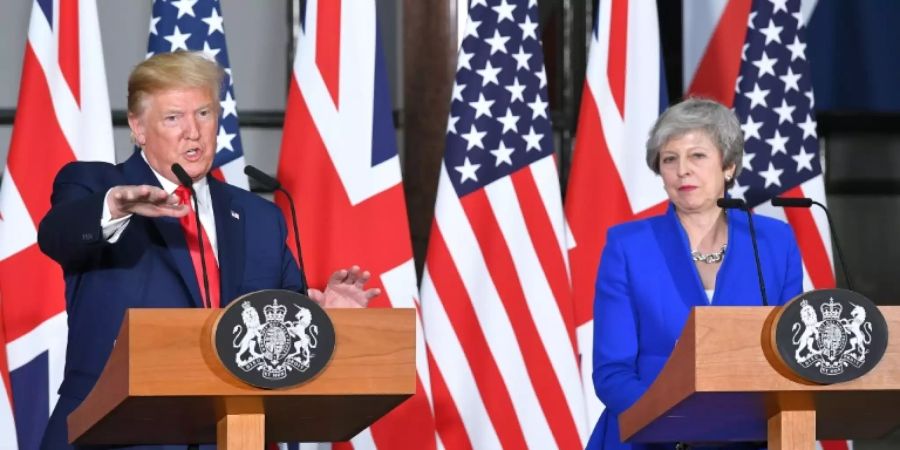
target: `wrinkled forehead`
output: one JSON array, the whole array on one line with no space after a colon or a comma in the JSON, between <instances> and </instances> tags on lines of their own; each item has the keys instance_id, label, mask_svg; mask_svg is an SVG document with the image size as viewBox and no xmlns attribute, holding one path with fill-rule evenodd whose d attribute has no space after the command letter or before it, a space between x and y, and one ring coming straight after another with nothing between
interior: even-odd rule
<instances>
[{"instance_id":1,"label":"wrinkled forehead","mask_svg":"<svg viewBox=\"0 0 900 450\"><path fill-rule=\"evenodd\" d=\"M208 86L173 85L173 86L160 87L152 90L142 90L135 93L138 99L138 110L134 112L140 115L152 108L160 108L167 109L175 107L183 108L189 106L193 108L206 107L219 108L218 93Z\"/></svg>"}]
</instances>

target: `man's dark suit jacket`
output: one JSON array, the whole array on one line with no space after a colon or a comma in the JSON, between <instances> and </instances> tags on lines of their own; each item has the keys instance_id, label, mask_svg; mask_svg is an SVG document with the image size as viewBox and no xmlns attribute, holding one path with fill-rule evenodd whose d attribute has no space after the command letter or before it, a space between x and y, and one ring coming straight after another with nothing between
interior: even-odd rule
<instances>
[{"instance_id":1,"label":"man's dark suit jacket","mask_svg":"<svg viewBox=\"0 0 900 450\"><path fill-rule=\"evenodd\" d=\"M202 307L200 291L179 220L175 218L150 218L134 215L116 243L110 244L103 238L100 222L105 195L111 187L119 185L159 185L158 180L140 153L136 152L125 162L118 165L95 162L74 162L63 167L54 181L51 210L40 223L38 239L40 249L63 267L66 284L66 304L69 330L64 379L59 391L60 398L52 416L41 447L50 449L67 448L65 418L85 397L93 387L107 360L127 309L144 307L189 308ZM284 217L276 206L256 195L208 177L214 212L220 270L222 307L239 295L262 289L277 288L295 290L302 289L299 270L285 242L287 234ZM214 260L207 254L207 262Z\"/></svg>"}]
</instances>

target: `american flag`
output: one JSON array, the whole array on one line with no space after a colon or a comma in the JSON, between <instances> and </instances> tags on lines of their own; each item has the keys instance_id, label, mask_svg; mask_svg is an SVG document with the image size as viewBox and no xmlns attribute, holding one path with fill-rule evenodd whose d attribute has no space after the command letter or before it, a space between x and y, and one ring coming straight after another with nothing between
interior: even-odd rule
<instances>
[{"instance_id":1,"label":"american flag","mask_svg":"<svg viewBox=\"0 0 900 450\"><path fill-rule=\"evenodd\" d=\"M614 0L599 2L596 12L575 143L565 206L572 237L569 251L581 368L590 425L596 423L604 408L593 391L593 309L597 269L608 228L619 223L660 213L665 208L667 197L658 178L647 168L642 151L649 131L659 114L668 104L662 60L655 2Z\"/></svg>"},{"instance_id":2,"label":"american flag","mask_svg":"<svg viewBox=\"0 0 900 450\"><path fill-rule=\"evenodd\" d=\"M157 53L179 51L201 51L210 58L215 60L225 69L226 75L220 94L220 102L221 108L217 141L217 151L213 166L214 170L213 174L233 185L247 189L248 181L243 172L245 165L231 71L228 57L223 19L219 0L154 0L149 29L148 58Z\"/></svg>"},{"instance_id":3,"label":"american flag","mask_svg":"<svg viewBox=\"0 0 900 450\"><path fill-rule=\"evenodd\" d=\"M576 360L573 313L571 304L566 253L566 235L552 135L536 1L472 1L458 59L435 212L421 288L422 313L428 349L435 416L440 443L450 449L551 448L583 448L586 431L583 393Z\"/></svg>"},{"instance_id":4,"label":"american flag","mask_svg":"<svg viewBox=\"0 0 900 450\"><path fill-rule=\"evenodd\" d=\"M301 8L301 26L287 102L283 139L277 176L296 201L304 262L310 285L321 289L334 270L356 264L372 272L371 286L381 288L384 293L371 302L372 307L417 307L417 288L387 74L374 0L309 0ZM423 333L418 325L417 366L418 382L416 394L348 443L333 444L335 448L376 449L436 449L434 422L428 397L430 386ZM275 199L287 215L290 209L284 197L278 194ZM303 444L304 449L317 444Z\"/></svg>"},{"instance_id":5,"label":"american flag","mask_svg":"<svg viewBox=\"0 0 900 450\"><path fill-rule=\"evenodd\" d=\"M0 362L0 449L38 449L49 415L58 400L57 391L62 380L67 336L63 275L60 266L41 253L36 243L37 225L49 209L53 178L62 166L75 159L114 162L113 134L95 0L36 0L32 6L15 122L0 195L0 329L0 356L7 355ZM9 378L4 370L8 363Z\"/></svg>"},{"instance_id":6,"label":"american flag","mask_svg":"<svg viewBox=\"0 0 900 450\"><path fill-rule=\"evenodd\" d=\"M785 220L791 225L797 238L803 263L805 289L834 288L835 282L831 256L830 234L825 216L820 210L774 208L769 201L774 196L810 197L825 204L824 184L813 109L815 105L809 63L805 55L805 19L810 13L802 14L800 0L732 0L728 2L686 2L684 12L685 34L685 80L689 80L689 93L711 97L727 105L733 105L741 123L745 139L743 170L730 192L732 196L746 199L756 212ZM823 450L845 450L853 447L850 441L821 441L816 445Z\"/></svg>"}]
</instances>

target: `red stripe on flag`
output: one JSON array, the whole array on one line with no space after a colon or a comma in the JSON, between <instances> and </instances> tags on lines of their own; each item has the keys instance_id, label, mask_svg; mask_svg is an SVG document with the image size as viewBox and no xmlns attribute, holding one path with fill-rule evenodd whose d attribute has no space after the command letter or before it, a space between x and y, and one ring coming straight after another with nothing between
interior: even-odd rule
<instances>
[{"instance_id":1,"label":"red stripe on flag","mask_svg":"<svg viewBox=\"0 0 900 450\"><path fill-rule=\"evenodd\" d=\"M30 216L36 225L49 210L53 179L58 171L67 163L73 161L75 157L56 119L46 78L29 42L25 49L23 72L17 111L13 129L7 165L14 178Z\"/></svg>"},{"instance_id":2,"label":"red stripe on flag","mask_svg":"<svg viewBox=\"0 0 900 450\"><path fill-rule=\"evenodd\" d=\"M51 317L65 310L64 294L65 290L62 270L59 265L41 252L37 245L33 245L0 261L0 286L2 286L2 299L0 299L0 317L5 322L7 343L26 334Z\"/></svg>"},{"instance_id":3,"label":"red stripe on flag","mask_svg":"<svg viewBox=\"0 0 900 450\"><path fill-rule=\"evenodd\" d=\"M835 287L835 278L830 263L830 259L811 212L810 208L784 208L786 217L794 231L806 270L815 288L822 289ZM801 187L797 186L781 194L785 197L804 197Z\"/></svg>"},{"instance_id":4,"label":"red stripe on flag","mask_svg":"<svg viewBox=\"0 0 900 450\"><path fill-rule=\"evenodd\" d=\"M519 171L511 175L511 179L520 200L520 205L529 236L535 248L543 271L546 276L558 308L565 324L566 330L569 336L572 351L574 356L576 347L574 331L575 327L573 306L571 302L569 280L560 244L556 237L547 208L545 208L532 173L533 169Z\"/></svg>"},{"instance_id":5,"label":"red stripe on flag","mask_svg":"<svg viewBox=\"0 0 900 450\"><path fill-rule=\"evenodd\" d=\"M316 42L316 64L335 105L338 105L339 95L341 25L341 1L331 0L318 2Z\"/></svg>"},{"instance_id":6,"label":"red stripe on flag","mask_svg":"<svg viewBox=\"0 0 900 450\"><path fill-rule=\"evenodd\" d=\"M216 167L217 168L213 168L210 172L210 175L214 178L225 183L228 183L225 179L224 175L220 168Z\"/></svg>"},{"instance_id":7,"label":"red stripe on flag","mask_svg":"<svg viewBox=\"0 0 900 450\"><path fill-rule=\"evenodd\" d=\"M560 448L575 448L581 445L575 424L557 377L554 371L545 346L530 313L520 279L509 249L509 245L499 226L496 216L484 190L480 190L470 193L461 199L462 206L471 224L486 264L490 277L493 281L510 321L530 379L557 445ZM526 243L510 243L514 245L529 245ZM544 274L533 274L530 276L544 276ZM519 204L524 203L520 197Z\"/></svg>"},{"instance_id":8,"label":"red stripe on flag","mask_svg":"<svg viewBox=\"0 0 900 450\"><path fill-rule=\"evenodd\" d=\"M623 222L660 213L666 208L665 202L636 215L632 210L623 184L611 156L597 108L589 85L585 83L583 99L579 116L578 135L572 163L568 190L565 205L566 215L576 246L569 251L576 324L581 325L593 319L593 305L596 275L602 248L605 244L606 230L610 227Z\"/></svg>"},{"instance_id":9,"label":"red stripe on flag","mask_svg":"<svg viewBox=\"0 0 900 450\"><path fill-rule=\"evenodd\" d=\"M621 116L625 116L624 105L625 95L627 47L628 13L628 0L612 0L611 7L609 51L607 74L612 95Z\"/></svg>"},{"instance_id":10,"label":"red stripe on flag","mask_svg":"<svg viewBox=\"0 0 900 450\"><path fill-rule=\"evenodd\" d=\"M439 294L448 317L454 328L456 336L464 351L482 400L503 448L527 448L523 432L517 419L508 388L490 351L486 337L478 321L472 302L455 265L438 226L432 226L426 264L436 290Z\"/></svg>"},{"instance_id":11,"label":"red stripe on flag","mask_svg":"<svg viewBox=\"0 0 900 450\"><path fill-rule=\"evenodd\" d=\"M820 441L821 447L822 445L822 450L849 450L848 441Z\"/></svg>"},{"instance_id":12,"label":"red stripe on flag","mask_svg":"<svg viewBox=\"0 0 900 450\"><path fill-rule=\"evenodd\" d=\"M742 50L747 32L747 23L751 6L751 0L730 0L723 13L708 44L688 90L691 95L697 95L717 100L729 107L733 105L735 84L740 68Z\"/></svg>"},{"instance_id":13,"label":"red stripe on flag","mask_svg":"<svg viewBox=\"0 0 900 450\"><path fill-rule=\"evenodd\" d=\"M456 450L472 450L473 446L469 439L457 405L454 401L451 394L430 350L426 351L431 379L431 393L434 400L435 418L436 427L444 448Z\"/></svg>"},{"instance_id":14,"label":"red stripe on flag","mask_svg":"<svg viewBox=\"0 0 900 450\"><path fill-rule=\"evenodd\" d=\"M59 42L59 61L60 69L72 93L76 103L80 105L80 52L79 9L78 0L61 0L59 4L59 32L58 36Z\"/></svg>"}]
</instances>

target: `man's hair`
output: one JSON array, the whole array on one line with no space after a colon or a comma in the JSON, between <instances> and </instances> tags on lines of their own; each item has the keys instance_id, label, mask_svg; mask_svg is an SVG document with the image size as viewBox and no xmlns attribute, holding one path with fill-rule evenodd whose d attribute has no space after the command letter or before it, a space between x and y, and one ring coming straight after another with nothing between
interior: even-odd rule
<instances>
[{"instance_id":1,"label":"man's hair","mask_svg":"<svg viewBox=\"0 0 900 450\"><path fill-rule=\"evenodd\" d=\"M159 53L140 63L131 72L128 82L128 110L130 114L140 115L146 106L146 97L165 90L174 89L205 88L209 90L213 99L218 100L220 91L224 78L224 71L217 63L209 59L202 52L191 52L180 51L169 53ZM219 109L219 102L215 101L215 109Z\"/></svg>"}]
</instances>

